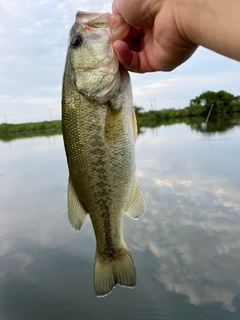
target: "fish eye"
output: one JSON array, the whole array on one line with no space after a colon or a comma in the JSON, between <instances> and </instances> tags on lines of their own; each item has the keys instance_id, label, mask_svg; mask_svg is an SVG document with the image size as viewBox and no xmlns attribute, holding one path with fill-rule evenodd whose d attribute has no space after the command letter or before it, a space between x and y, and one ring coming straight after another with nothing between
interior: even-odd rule
<instances>
[{"instance_id":1,"label":"fish eye","mask_svg":"<svg viewBox=\"0 0 240 320\"><path fill-rule=\"evenodd\" d=\"M79 46L82 42L83 40L81 36L77 34L75 35L73 35L71 39L70 44L73 48L75 48L79 47Z\"/></svg>"}]
</instances>

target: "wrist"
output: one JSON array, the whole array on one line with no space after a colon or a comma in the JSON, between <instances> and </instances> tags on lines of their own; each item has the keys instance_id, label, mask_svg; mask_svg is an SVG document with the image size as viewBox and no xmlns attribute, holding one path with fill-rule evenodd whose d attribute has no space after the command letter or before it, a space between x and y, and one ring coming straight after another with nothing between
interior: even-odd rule
<instances>
[{"instance_id":1,"label":"wrist","mask_svg":"<svg viewBox=\"0 0 240 320\"><path fill-rule=\"evenodd\" d=\"M240 61L240 22L239 18L240 10L240 4L239 0L230 0L226 1L214 0L172 0L174 3L174 13L176 24L180 34L184 39L197 45L200 45L226 56Z\"/></svg>"},{"instance_id":2,"label":"wrist","mask_svg":"<svg viewBox=\"0 0 240 320\"><path fill-rule=\"evenodd\" d=\"M174 14L176 25L180 34L184 40L197 45L200 45L202 36L201 35L201 11L202 13L205 0L173 0L174 5L173 6L174 10Z\"/></svg>"}]
</instances>

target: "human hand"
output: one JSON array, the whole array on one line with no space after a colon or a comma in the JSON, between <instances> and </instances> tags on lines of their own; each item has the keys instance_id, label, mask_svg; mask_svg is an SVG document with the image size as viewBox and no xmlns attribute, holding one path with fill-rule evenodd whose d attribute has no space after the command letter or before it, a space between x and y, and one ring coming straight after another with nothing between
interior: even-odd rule
<instances>
[{"instance_id":1,"label":"human hand","mask_svg":"<svg viewBox=\"0 0 240 320\"><path fill-rule=\"evenodd\" d=\"M159 71L171 71L184 62L193 54L197 47L197 45L181 35L177 22L176 13L176 6L174 0L114 0L112 6L112 13L121 15L126 22L132 27L129 33L123 41L117 40L113 45L116 53L121 64L128 70L140 73Z\"/></svg>"}]
</instances>

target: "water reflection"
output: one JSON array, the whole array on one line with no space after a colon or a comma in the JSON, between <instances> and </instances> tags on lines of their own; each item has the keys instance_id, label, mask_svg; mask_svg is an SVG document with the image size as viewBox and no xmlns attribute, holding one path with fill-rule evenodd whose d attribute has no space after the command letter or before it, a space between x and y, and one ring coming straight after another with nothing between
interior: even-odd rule
<instances>
[{"instance_id":1,"label":"water reflection","mask_svg":"<svg viewBox=\"0 0 240 320\"><path fill-rule=\"evenodd\" d=\"M192 129L203 133L210 136L217 133L223 133L227 131L232 129L233 127L238 126L240 125L240 113L234 113L232 114L224 114L214 115L212 116L210 121L206 121L202 122L198 121L192 121L189 123Z\"/></svg>"},{"instance_id":2,"label":"water reflection","mask_svg":"<svg viewBox=\"0 0 240 320\"><path fill-rule=\"evenodd\" d=\"M199 184L200 176L192 180L179 179L175 177L170 177L165 180L151 179L152 184L148 184L147 188L149 195L146 200L150 205L148 212L144 219L144 223L138 231L132 238L132 245L135 250L143 251L150 250L158 260L158 267L153 276L165 285L166 290L187 295L190 303L198 305L208 302L221 302L225 308L231 311L236 311L233 302L234 298L239 293L240 279L238 271L240 264L240 247L239 232L240 228L239 217L240 207L239 194L232 187L227 188L221 180L216 179L212 181L207 180ZM188 190L197 185L196 190Z\"/></svg>"},{"instance_id":3,"label":"water reflection","mask_svg":"<svg viewBox=\"0 0 240 320\"><path fill-rule=\"evenodd\" d=\"M215 152L209 149L207 145L197 144L196 140L197 136L193 134L185 139L181 137L186 128L182 128L172 141L166 139L171 128L159 131L162 138L150 141L151 131L146 132L145 136L139 138L138 145L138 155L140 171L138 173L140 182L144 187L148 208L148 212L143 219L141 228L132 237L132 245L135 250L143 251L150 250L158 260L158 268L153 275L164 285L167 290L186 295L189 302L195 305L218 302L226 309L230 311L235 311L234 298L238 296L240 289L240 277L238 271L240 264L240 240L239 236L240 226L240 209L239 186L240 169L237 164L240 154L240 149L230 151L229 141L221 141L221 148L218 143L214 143ZM231 142L231 147L235 149L240 141ZM148 154L147 161L143 156L143 151ZM228 155L224 154L225 148L229 151ZM239 137L239 129L234 138ZM149 146L145 145L147 139Z\"/></svg>"},{"instance_id":4,"label":"water reflection","mask_svg":"<svg viewBox=\"0 0 240 320\"><path fill-rule=\"evenodd\" d=\"M52 138L50 137L56 136L62 134L62 133L61 129L56 130L56 129L54 130L35 131L22 133L17 133L1 134L0 137L0 141L7 142L14 140L22 139L40 137L47 137Z\"/></svg>"},{"instance_id":5,"label":"water reflection","mask_svg":"<svg viewBox=\"0 0 240 320\"><path fill-rule=\"evenodd\" d=\"M240 186L239 149L240 127L236 126L224 134L216 133L210 139L212 146L203 142L202 132L192 131L187 124L177 124L172 126L162 126L153 130L145 129L145 133L138 137L136 149L137 153L137 176L146 198L147 212L139 221L133 221L126 216L124 220L124 237L136 264L138 283L134 290L116 288L112 294L103 299L96 299L92 286L92 273L94 261L95 239L90 221L87 219L79 233L74 232L68 222L66 204L67 179L68 173L61 135L53 137L40 137L11 141L11 148L4 142L0 143L0 202L0 318L4 320L43 319L70 319L74 318L95 319L158 319L189 320L196 319L227 320L238 319L240 315L240 277L238 271L240 267L240 199L239 194Z\"/></svg>"}]
</instances>

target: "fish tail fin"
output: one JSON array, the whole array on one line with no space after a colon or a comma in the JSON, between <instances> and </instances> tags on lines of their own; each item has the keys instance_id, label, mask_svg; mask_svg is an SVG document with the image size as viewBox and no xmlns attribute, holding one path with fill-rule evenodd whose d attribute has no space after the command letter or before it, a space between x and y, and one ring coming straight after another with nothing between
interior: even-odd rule
<instances>
[{"instance_id":1,"label":"fish tail fin","mask_svg":"<svg viewBox=\"0 0 240 320\"><path fill-rule=\"evenodd\" d=\"M105 296L111 292L117 284L118 285L133 288L136 284L136 272L134 264L131 255L127 249L125 245L119 250L118 254L114 254L114 257L110 257L105 254L100 254L96 251L95 263L94 280L94 286L95 292L97 296L101 297Z\"/></svg>"}]
</instances>

